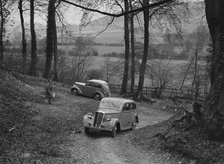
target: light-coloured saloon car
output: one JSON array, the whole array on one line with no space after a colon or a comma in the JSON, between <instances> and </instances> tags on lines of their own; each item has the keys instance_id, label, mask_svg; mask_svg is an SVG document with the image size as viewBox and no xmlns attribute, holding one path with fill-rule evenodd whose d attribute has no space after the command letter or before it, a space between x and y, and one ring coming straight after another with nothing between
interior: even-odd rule
<instances>
[{"instance_id":1,"label":"light-coloured saloon car","mask_svg":"<svg viewBox=\"0 0 224 164\"><path fill-rule=\"evenodd\" d=\"M111 94L108 83L102 80L92 79L93 80L88 80L86 83L76 82L72 85L71 89L71 93L77 95L81 95L89 97L92 97L97 100L100 100L105 97L110 97Z\"/></svg>"},{"instance_id":2,"label":"light-coloured saloon car","mask_svg":"<svg viewBox=\"0 0 224 164\"><path fill-rule=\"evenodd\" d=\"M132 100L122 98L108 97L107 98L103 98L100 102L99 108L98 109L94 114L90 113L86 114L83 118L83 122L84 130L87 135L89 135L91 130L95 130L110 131L112 137L115 137L116 133L122 130L131 129L133 129L139 121L136 109L136 103Z\"/></svg>"}]
</instances>

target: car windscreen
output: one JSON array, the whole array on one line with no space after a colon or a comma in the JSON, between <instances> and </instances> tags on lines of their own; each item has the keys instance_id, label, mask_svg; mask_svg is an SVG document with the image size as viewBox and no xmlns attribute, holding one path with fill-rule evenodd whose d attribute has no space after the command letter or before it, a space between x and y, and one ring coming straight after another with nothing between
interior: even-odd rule
<instances>
[{"instance_id":1,"label":"car windscreen","mask_svg":"<svg viewBox=\"0 0 224 164\"><path fill-rule=\"evenodd\" d=\"M120 111L121 109L120 108L122 105L122 103L111 101L101 101L99 108L99 110L113 110Z\"/></svg>"}]
</instances>

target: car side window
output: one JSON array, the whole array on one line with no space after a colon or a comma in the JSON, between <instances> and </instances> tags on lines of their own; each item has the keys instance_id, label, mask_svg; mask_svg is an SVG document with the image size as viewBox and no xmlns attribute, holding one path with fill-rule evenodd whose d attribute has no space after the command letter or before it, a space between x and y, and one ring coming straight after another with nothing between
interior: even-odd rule
<instances>
[{"instance_id":1,"label":"car side window","mask_svg":"<svg viewBox=\"0 0 224 164\"><path fill-rule=\"evenodd\" d=\"M136 109L136 104L135 103L131 103L131 107L129 107L133 110Z\"/></svg>"},{"instance_id":2,"label":"car side window","mask_svg":"<svg viewBox=\"0 0 224 164\"><path fill-rule=\"evenodd\" d=\"M86 86L92 86L91 82L86 82Z\"/></svg>"},{"instance_id":3,"label":"car side window","mask_svg":"<svg viewBox=\"0 0 224 164\"><path fill-rule=\"evenodd\" d=\"M100 84L94 83L93 82L93 86L97 88L101 88Z\"/></svg>"},{"instance_id":4,"label":"car side window","mask_svg":"<svg viewBox=\"0 0 224 164\"><path fill-rule=\"evenodd\" d=\"M123 110L126 111L130 110L130 104L129 103L125 103L123 107Z\"/></svg>"}]
</instances>

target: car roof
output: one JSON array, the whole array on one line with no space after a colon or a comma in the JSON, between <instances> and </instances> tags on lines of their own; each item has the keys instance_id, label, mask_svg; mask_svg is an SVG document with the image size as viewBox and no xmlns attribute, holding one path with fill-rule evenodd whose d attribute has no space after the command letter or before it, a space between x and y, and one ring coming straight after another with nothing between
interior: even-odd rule
<instances>
[{"instance_id":1,"label":"car roof","mask_svg":"<svg viewBox=\"0 0 224 164\"><path fill-rule=\"evenodd\" d=\"M94 79L90 79L92 80L88 80L88 82L93 82L101 84L106 84L108 83L102 80Z\"/></svg>"},{"instance_id":2,"label":"car roof","mask_svg":"<svg viewBox=\"0 0 224 164\"><path fill-rule=\"evenodd\" d=\"M123 103L130 102L135 103L133 100L124 98L112 97L106 97L101 100L102 102L102 100L111 101Z\"/></svg>"}]
</instances>

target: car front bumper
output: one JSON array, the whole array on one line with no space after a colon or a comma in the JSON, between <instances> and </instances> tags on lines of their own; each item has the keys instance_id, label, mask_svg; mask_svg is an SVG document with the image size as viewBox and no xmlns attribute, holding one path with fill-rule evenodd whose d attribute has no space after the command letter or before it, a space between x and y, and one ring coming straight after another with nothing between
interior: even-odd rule
<instances>
[{"instance_id":1,"label":"car front bumper","mask_svg":"<svg viewBox=\"0 0 224 164\"><path fill-rule=\"evenodd\" d=\"M83 126L92 130L101 131L112 131L113 128L112 123L113 122L103 122L99 127L93 126L93 121L88 120L84 120L83 122Z\"/></svg>"}]
</instances>

